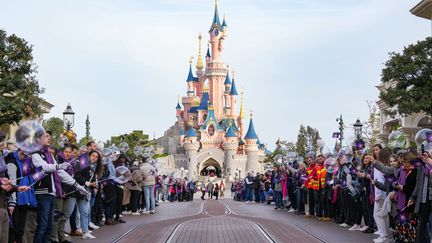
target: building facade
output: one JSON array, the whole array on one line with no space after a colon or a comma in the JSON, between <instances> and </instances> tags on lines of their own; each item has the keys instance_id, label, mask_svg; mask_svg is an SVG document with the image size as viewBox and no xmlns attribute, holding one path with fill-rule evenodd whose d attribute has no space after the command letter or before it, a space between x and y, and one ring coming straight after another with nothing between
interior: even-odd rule
<instances>
[{"instance_id":1,"label":"building facade","mask_svg":"<svg viewBox=\"0 0 432 243\"><path fill-rule=\"evenodd\" d=\"M182 175L197 179L201 176L211 175L220 178L227 178L231 180L237 177L244 176L248 172L254 172L262 171L261 163L264 159L265 146L261 144L255 131L251 113L247 131L245 125L245 114L243 100L243 93L238 91L235 78L228 65L223 62L222 56L224 49L224 43L228 36L228 27L225 16L221 22L217 3L216 2L212 22L208 32L209 40L206 54L204 59L202 58L201 45L203 38L201 33L198 37L199 45L197 62L193 67L191 58L186 83L187 91L176 106L176 123L166 131L163 137L158 139L158 145L174 159L175 168L183 168Z\"/></svg>"},{"instance_id":2,"label":"building facade","mask_svg":"<svg viewBox=\"0 0 432 243\"><path fill-rule=\"evenodd\" d=\"M381 99L377 103L380 109L380 137L382 142L386 143L389 135L392 130L396 127L405 135L407 145L411 144L414 140L415 135L420 129L425 128L432 128L432 117L427 115L424 113L414 113L408 116L404 116L396 115L395 117L391 117L385 114L385 110L389 107ZM413 15L430 20L432 21L432 0L423 0L410 10ZM387 87L382 83L377 86L380 92L385 90Z\"/></svg>"}]
</instances>

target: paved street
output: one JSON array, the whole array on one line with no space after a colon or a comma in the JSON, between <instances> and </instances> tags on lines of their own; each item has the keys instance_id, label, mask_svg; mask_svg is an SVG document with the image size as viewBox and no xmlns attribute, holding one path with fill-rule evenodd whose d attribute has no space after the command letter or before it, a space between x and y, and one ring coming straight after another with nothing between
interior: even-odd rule
<instances>
[{"instance_id":1,"label":"paved street","mask_svg":"<svg viewBox=\"0 0 432 243\"><path fill-rule=\"evenodd\" d=\"M92 242L209 242L328 242L372 242L373 235L359 232L350 232L333 223L325 223L295 215L286 211L275 211L272 206L260 204L247 204L243 202L237 202L230 199L197 201L191 202L160 203L156 214L152 215L133 216L127 215L123 217L128 223L111 226L105 226L93 232L97 239ZM73 242L87 242L78 237L73 237Z\"/></svg>"}]
</instances>

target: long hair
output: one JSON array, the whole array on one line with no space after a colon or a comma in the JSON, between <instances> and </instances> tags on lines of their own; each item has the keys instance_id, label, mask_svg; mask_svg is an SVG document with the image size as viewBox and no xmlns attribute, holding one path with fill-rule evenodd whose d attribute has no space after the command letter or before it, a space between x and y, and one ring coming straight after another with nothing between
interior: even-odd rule
<instances>
[{"instance_id":1,"label":"long hair","mask_svg":"<svg viewBox=\"0 0 432 243\"><path fill-rule=\"evenodd\" d=\"M375 148L376 147L380 149L381 151L383 148L381 144L375 144L375 146L374 144L372 148ZM376 155L375 157L375 154L372 149L372 155L375 160L378 159Z\"/></svg>"},{"instance_id":2,"label":"long hair","mask_svg":"<svg viewBox=\"0 0 432 243\"><path fill-rule=\"evenodd\" d=\"M378 155L378 156L377 160L385 164L385 165L389 165L391 152L388 148L385 148L381 149Z\"/></svg>"},{"instance_id":3,"label":"long hair","mask_svg":"<svg viewBox=\"0 0 432 243\"><path fill-rule=\"evenodd\" d=\"M88 153L89 159L93 153L96 153L98 156L98 158L96 162L96 168L95 173L97 177L98 177L102 176L104 168L102 162L100 153L97 151L93 150Z\"/></svg>"}]
</instances>

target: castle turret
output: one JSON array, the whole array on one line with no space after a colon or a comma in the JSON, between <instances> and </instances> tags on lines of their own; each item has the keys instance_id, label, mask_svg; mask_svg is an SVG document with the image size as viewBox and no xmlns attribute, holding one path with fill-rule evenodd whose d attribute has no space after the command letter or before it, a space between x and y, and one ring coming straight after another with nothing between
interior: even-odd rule
<instances>
[{"instance_id":1,"label":"castle turret","mask_svg":"<svg viewBox=\"0 0 432 243\"><path fill-rule=\"evenodd\" d=\"M210 41L212 48L211 47L212 53L212 61L219 61L220 59L220 38L223 38L223 33L222 35L223 30L222 25L220 21L218 10L218 5L216 1L215 3L215 8L213 20L209 31L210 35Z\"/></svg>"},{"instance_id":2,"label":"castle turret","mask_svg":"<svg viewBox=\"0 0 432 243\"><path fill-rule=\"evenodd\" d=\"M210 43L208 43L207 48L208 46L206 56L206 65L209 65L207 64L211 61L210 46L209 48Z\"/></svg>"},{"instance_id":3,"label":"castle turret","mask_svg":"<svg viewBox=\"0 0 432 243\"><path fill-rule=\"evenodd\" d=\"M235 164L235 155L237 151L238 145L238 139L231 125L231 123L225 135L225 141L223 145L223 148L225 152L224 162L225 168L224 174L228 177L228 179L233 175L233 171L230 170L232 169Z\"/></svg>"},{"instance_id":4,"label":"castle turret","mask_svg":"<svg viewBox=\"0 0 432 243\"><path fill-rule=\"evenodd\" d=\"M236 96L238 96L237 88L236 87L234 78L233 77L231 88L229 95L230 95L230 116L231 118L235 118L236 114Z\"/></svg>"},{"instance_id":5,"label":"castle turret","mask_svg":"<svg viewBox=\"0 0 432 243\"><path fill-rule=\"evenodd\" d=\"M195 179L197 179L198 174L197 161L197 153L199 146L199 142L197 142L197 139L198 135L194 128L193 127L193 123L191 122L189 126L189 128L185 136L184 146L186 153L187 160L188 174L188 178Z\"/></svg>"},{"instance_id":6,"label":"castle turret","mask_svg":"<svg viewBox=\"0 0 432 243\"><path fill-rule=\"evenodd\" d=\"M190 64L190 66L188 76L186 81L187 83L188 88L187 95L189 97L193 97L195 94L196 83L198 82L198 78L194 77L192 71L192 57L189 62Z\"/></svg>"},{"instance_id":7,"label":"castle turret","mask_svg":"<svg viewBox=\"0 0 432 243\"><path fill-rule=\"evenodd\" d=\"M258 137L254 128L252 116L251 112L251 116L248 130L244 138L246 143L245 151L247 155L246 169L246 173L254 171L252 172L256 173L258 171L259 165L258 158L259 160L258 147L257 143Z\"/></svg>"},{"instance_id":8,"label":"castle turret","mask_svg":"<svg viewBox=\"0 0 432 243\"><path fill-rule=\"evenodd\" d=\"M225 88L224 97L224 107L226 112L225 112L228 116L230 113L230 94L232 82L230 78L229 71L228 69L227 72L226 77L224 83Z\"/></svg>"}]
</instances>

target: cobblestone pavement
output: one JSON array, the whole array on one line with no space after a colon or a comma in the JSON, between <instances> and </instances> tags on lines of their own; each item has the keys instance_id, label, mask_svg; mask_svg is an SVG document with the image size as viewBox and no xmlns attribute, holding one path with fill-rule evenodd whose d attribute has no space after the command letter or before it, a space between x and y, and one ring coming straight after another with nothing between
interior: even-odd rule
<instances>
[{"instance_id":1,"label":"cobblestone pavement","mask_svg":"<svg viewBox=\"0 0 432 243\"><path fill-rule=\"evenodd\" d=\"M326 223L313 219L306 219L283 210L274 210L272 206L261 204L247 204L243 202L237 202L230 199L222 200L196 200L189 202L161 203L156 214L136 216L126 215L122 218L128 222L112 226L105 226L93 232L97 239L85 241L78 237L72 237L73 242L172 242L202 242L206 243L215 242L298 242L372 242L373 235L359 232L351 232L333 223Z\"/></svg>"}]
</instances>

